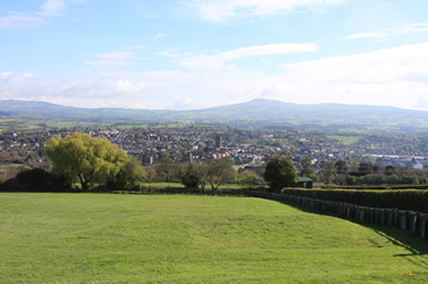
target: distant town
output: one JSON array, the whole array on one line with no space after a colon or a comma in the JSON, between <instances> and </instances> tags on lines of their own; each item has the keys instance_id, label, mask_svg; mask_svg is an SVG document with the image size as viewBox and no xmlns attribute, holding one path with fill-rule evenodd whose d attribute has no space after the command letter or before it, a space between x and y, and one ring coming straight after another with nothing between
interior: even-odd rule
<instances>
[{"instance_id":1,"label":"distant town","mask_svg":"<svg viewBox=\"0 0 428 284\"><path fill-rule=\"evenodd\" d=\"M338 161L345 161L351 171L356 161L366 163L375 167L390 166L424 170L428 169L428 139L426 135L360 134L336 135L328 133L296 131L245 130L225 127L189 125L189 126L164 127L160 126L143 128L138 127L120 128L110 127L104 128L60 129L36 129L32 131L16 131L4 130L0 136L0 163L5 164L19 164L31 167L49 168L49 163L44 152L44 146L47 140L56 135L65 137L76 131L84 132L96 137L103 137L122 148L130 155L137 157L144 166L155 165L160 163L162 157L168 157L170 161L182 163L215 159L227 157L233 160L236 168L251 169L264 166L272 156L281 152L288 152L291 156L296 170L301 170L305 157L309 157L314 170L319 173L327 162L334 163ZM3 173L3 179L7 178L8 173Z\"/></svg>"}]
</instances>

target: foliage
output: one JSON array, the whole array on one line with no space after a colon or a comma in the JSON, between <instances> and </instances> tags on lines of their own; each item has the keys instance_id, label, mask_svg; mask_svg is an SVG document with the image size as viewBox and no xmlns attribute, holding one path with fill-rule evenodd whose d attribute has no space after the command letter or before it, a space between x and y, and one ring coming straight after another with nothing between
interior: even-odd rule
<instances>
[{"instance_id":1,"label":"foliage","mask_svg":"<svg viewBox=\"0 0 428 284\"><path fill-rule=\"evenodd\" d=\"M116 176L125 165L129 162L129 158L125 151L110 143L107 139L94 137L84 133L75 132L70 136L63 138L57 135L50 139L46 144L46 154L53 164L55 172L79 178L83 190L88 189L90 182L106 182L109 177Z\"/></svg>"},{"instance_id":2,"label":"foliage","mask_svg":"<svg viewBox=\"0 0 428 284\"><path fill-rule=\"evenodd\" d=\"M171 159L170 155L167 151L163 151L161 155L161 163L156 165L156 172L159 177L159 179L163 181L168 182L179 180L179 177L180 165Z\"/></svg>"},{"instance_id":3,"label":"foliage","mask_svg":"<svg viewBox=\"0 0 428 284\"><path fill-rule=\"evenodd\" d=\"M233 181L236 174L235 170L233 168L233 160L226 158L219 159L215 159L209 162L206 169L206 177L207 183L211 185L211 189L215 190L219 188L220 185L228 183Z\"/></svg>"},{"instance_id":4,"label":"foliage","mask_svg":"<svg viewBox=\"0 0 428 284\"><path fill-rule=\"evenodd\" d=\"M197 188L200 184L203 177L201 175L201 171L198 170L198 166L193 163L188 163L180 172L180 176L182 184L187 188Z\"/></svg>"},{"instance_id":5,"label":"foliage","mask_svg":"<svg viewBox=\"0 0 428 284\"><path fill-rule=\"evenodd\" d=\"M138 188L140 184L146 180L147 176L145 169L137 158L131 157L127 163L120 169L119 173L115 176L107 176L107 187L111 189L129 189Z\"/></svg>"},{"instance_id":6,"label":"foliage","mask_svg":"<svg viewBox=\"0 0 428 284\"><path fill-rule=\"evenodd\" d=\"M19 184L29 186L32 190L43 189L45 190L50 188L51 186L51 174L47 171L43 169L39 168L35 168L33 169L27 169L20 172L16 175L16 179L18 180Z\"/></svg>"},{"instance_id":7,"label":"foliage","mask_svg":"<svg viewBox=\"0 0 428 284\"><path fill-rule=\"evenodd\" d=\"M357 205L382 208L396 208L404 210L411 210L428 213L428 190L416 190L412 189L404 190L360 190L330 189L288 189L283 191L285 195L288 194L307 197L332 201L336 201L354 204Z\"/></svg>"},{"instance_id":8,"label":"foliage","mask_svg":"<svg viewBox=\"0 0 428 284\"><path fill-rule=\"evenodd\" d=\"M336 171L334 163L330 162L325 162L322 167L320 171L320 177L321 181L325 184L330 184L332 181Z\"/></svg>"},{"instance_id":9,"label":"foliage","mask_svg":"<svg viewBox=\"0 0 428 284\"><path fill-rule=\"evenodd\" d=\"M156 169L154 165L149 165L144 167L146 174L146 182L151 183L156 181L157 174Z\"/></svg>"},{"instance_id":10,"label":"foliage","mask_svg":"<svg viewBox=\"0 0 428 284\"><path fill-rule=\"evenodd\" d=\"M166 195L143 196L100 194L0 194L0 259L1 283L130 283L165 283L384 283L428 283L426 240L414 238L400 231L392 229L372 229L341 219L307 212L276 202L254 198Z\"/></svg>"},{"instance_id":11,"label":"foliage","mask_svg":"<svg viewBox=\"0 0 428 284\"><path fill-rule=\"evenodd\" d=\"M280 154L273 156L267 165L265 170L264 177L265 180L270 183L270 187L272 191L279 192L283 187L291 186L297 182L297 175L290 156L287 152L281 152Z\"/></svg>"},{"instance_id":12,"label":"foliage","mask_svg":"<svg viewBox=\"0 0 428 284\"><path fill-rule=\"evenodd\" d=\"M315 181L319 180L318 179L318 176L317 176L313 167L311 159L309 156L305 156L302 166L302 169L298 175L308 177Z\"/></svg>"},{"instance_id":13,"label":"foliage","mask_svg":"<svg viewBox=\"0 0 428 284\"><path fill-rule=\"evenodd\" d=\"M235 178L235 183L236 183L246 188L252 188L256 186L257 184L258 176L256 172L252 171L242 171L239 176Z\"/></svg>"}]
</instances>

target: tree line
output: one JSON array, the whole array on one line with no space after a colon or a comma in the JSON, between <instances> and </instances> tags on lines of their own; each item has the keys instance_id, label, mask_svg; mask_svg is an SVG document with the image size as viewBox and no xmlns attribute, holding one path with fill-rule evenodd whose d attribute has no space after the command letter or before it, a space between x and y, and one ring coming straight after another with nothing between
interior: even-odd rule
<instances>
[{"instance_id":1,"label":"tree line","mask_svg":"<svg viewBox=\"0 0 428 284\"><path fill-rule=\"evenodd\" d=\"M235 183L247 188L253 188L258 187L278 193L282 188L295 186L299 176L309 177L319 184L330 185L370 185L393 184L428 184L427 170L419 170L406 167L397 168L392 166L377 167L364 162L360 163L355 161L348 162L341 160L334 162L325 162L320 171L316 173L313 167L310 157L306 156L301 165L301 170L297 171L289 154L284 152L272 157L265 167L252 170L235 169L233 160L225 158L182 164L171 159L168 152L163 153L159 164L143 167L140 160L129 155L123 150L105 138L93 137L84 133L76 132L64 138L58 135L47 141L45 149L46 154L52 165L50 169L35 168L23 170L16 175L15 183L3 184L3 189L15 186L23 190L65 191L70 190L88 191L95 190L136 189L144 182L151 184L156 181L171 182L179 182L188 188L201 188L216 191L221 185Z\"/></svg>"}]
</instances>

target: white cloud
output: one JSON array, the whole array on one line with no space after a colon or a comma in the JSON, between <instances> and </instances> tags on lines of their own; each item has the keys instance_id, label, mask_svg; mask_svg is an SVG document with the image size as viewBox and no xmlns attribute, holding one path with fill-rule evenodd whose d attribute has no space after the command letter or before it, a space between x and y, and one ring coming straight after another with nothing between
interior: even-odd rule
<instances>
[{"instance_id":1,"label":"white cloud","mask_svg":"<svg viewBox=\"0 0 428 284\"><path fill-rule=\"evenodd\" d=\"M428 94L428 53L428 43L424 44L410 45L376 51L368 53L348 56L327 58L319 60L286 65L286 73L272 78L277 87L272 98L280 98L284 96L293 96L293 101L299 103L313 103L330 102L354 104L363 104L386 105L407 108L424 108L416 103Z\"/></svg>"},{"instance_id":2,"label":"white cloud","mask_svg":"<svg viewBox=\"0 0 428 284\"><path fill-rule=\"evenodd\" d=\"M427 100L428 84L428 43L385 49L367 53L336 57L285 65L282 74L268 75L228 66L215 69L189 70L185 72L171 71L158 71L138 73L132 72L108 72L104 69L90 72L70 78L38 76L34 74L10 72L2 73L0 77L0 98L30 99L39 100L43 99L50 102L83 107L121 107L154 109L177 108L199 108L247 101L260 96L287 102L312 104L321 103L333 103L379 105L428 110ZM111 54L100 57L107 58L122 58L117 54Z\"/></svg>"},{"instance_id":3,"label":"white cloud","mask_svg":"<svg viewBox=\"0 0 428 284\"><path fill-rule=\"evenodd\" d=\"M172 48L170 49L169 49L156 53L156 55L167 57L176 58L184 56L187 56L191 54L187 53L184 54L180 53L176 50L177 49Z\"/></svg>"},{"instance_id":4,"label":"white cloud","mask_svg":"<svg viewBox=\"0 0 428 284\"><path fill-rule=\"evenodd\" d=\"M135 93L140 92L145 88L145 84L141 82L131 82L130 80L126 79L121 79L116 82L115 85L117 92L122 94L125 93Z\"/></svg>"},{"instance_id":5,"label":"white cloud","mask_svg":"<svg viewBox=\"0 0 428 284\"><path fill-rule=\"evenodd\" d=\"M180 97L175 100L174 107L176 109L188 109L192 107L195 101L188 96L183 96L181 97Z\"/></svg>"},{"instance_id":6,"label":"white cloud","mask_svg":"<svg viewBox=\"0 0 428 284\"><path fill-rule=\"evenodd\" d=\"M225 62L236 60L246 57L255 56L262 56L286 54L297 53L314 52L318 50L318 45L313 43L293 44L284 43L280 44L273 44L254 46L242 48L224 52L217 55L207 55L203 54L194 56L185 57L177 60L178 64L186 68L221 68Z\"/></svg>"},{"instance_id":7,"label":"white cloud","mask_svg":"<svg viewBox=\"0 0 428 284\"><path fill-rule=\"evenodd\" d=\"M369 32L365 33L363 33L353 34L345 37L345 39L353 39L368 38L379 39L383 39L385 38L385 34L381 33Z\"/></svg>"},{"instance_id":8,"label":"white cloud","mask_svg":"<svg viewBox=\"0 0 428 284\"><path fill-rule=\"evenodd\" d=\"M122 51L114 51L112 52L95 54L95 60L85 62L88 64L100 66L123 66L131 64L130 61L133 60L137 59L132 52Z\"/></svg>"},{"instance_id":9,"label":"white cloud","mask_svg":"<svg viewBox=\"0 0 428 284\"><path fill-rule=\"evenodd\" d=\"M41 12L38 13L43 16L62 16L62 12L66 9L66 6L63 0L49 0L40 6Z\"/></svg>"},{"instance_id":10,"label":"white cloud","mask_svg":"<svg viewBox=\"0 0 428 284\"><path fill-rule=\"evenodd\" d=\"M41 17L26 14L18 13L10 13L10 15L2 17L0 17L0 29L21 28L30 28L35 27L43 23L44 23L44 19Z\"/></svg>"},{"instance_id":11,"label":"white cloud","mask_svg":"<svg viewBox=\"0 0 428 284\"><path fill-rule=\"evenodd\" d=\"M45 22L47 17L58 16L56 17L62 16L62 12L67 8L63 0L48 0L42 4L39 11L29 13L15 12L11 12L6 16L0 17L0 29L25 28L31 28L36 27Z\"/></svg>"},{"instance_id":12,"label":"white cloud","mask_svg":"<svg viewBox=\"0 0 428 284\"><path fill-rule=\"evenodd\" d=\"M269 16L277 14L284 14L293 12L297 9L319 9L331 5L338 5L346 3L346 0L191 0L187 2L187 4L199 10L200 16L206 20L218 22L224 21L238 16L242 17L257 16Z\"/></svg>"},{"instance_id":13,"label":"white cloud","mask_svg":"<svg viewBox=\"0 0 428 284\"><path fill-rule=\"evenodd\" d=\"M157 34L152 38L152 41L155 41L160 40L160 39L165 37L167 35L161 32Z\"/></svg>"},{"instance_id":14,"label":"white cloud","mask_svg":"<svg viewBox=\"0 0 428 284\"><path fill-rule=\"evenodd\" d=\"M355 39L368 38L380 40L384 40L393 37L405 34L411 33L428 32L428 23L418 23L414 24L409 24L397 29L389 29L382 32L369 32L353 34L345 37L345 39Z\"/></svg>"}]
</instances>

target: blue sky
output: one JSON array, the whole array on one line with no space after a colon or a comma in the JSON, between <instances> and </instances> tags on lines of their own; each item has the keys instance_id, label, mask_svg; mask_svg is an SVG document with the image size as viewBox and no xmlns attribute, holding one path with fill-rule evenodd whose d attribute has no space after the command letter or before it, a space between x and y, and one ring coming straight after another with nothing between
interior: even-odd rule
<instances>
[{"instance_id":1,"label":"blue sky","mask_svg":"<svg viewBox=\"0 0 428 284\"><path fill-rule=\"evenodd\" d=\"M378 105L415 109L428 110L428 0L401 1L363 0L123 0L3 0L0 4L0 99L36 100L79 107L115 107L157 109L193 109L244 102L258 97L302 104L332 103Z\"/></svg>"}]
</instances>

